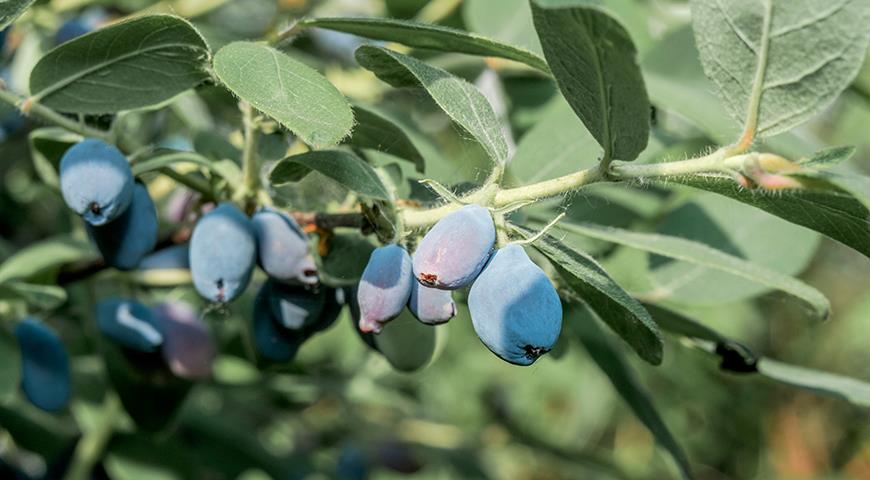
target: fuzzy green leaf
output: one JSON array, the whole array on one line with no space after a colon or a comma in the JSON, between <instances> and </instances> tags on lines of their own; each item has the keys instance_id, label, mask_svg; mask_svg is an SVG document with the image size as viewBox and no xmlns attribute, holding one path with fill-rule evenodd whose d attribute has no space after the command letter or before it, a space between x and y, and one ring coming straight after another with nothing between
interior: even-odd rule
<instances>
[{"instance_id":1,"label":"fuzzy green leaf","mask_svg":"<svg viewBox=\"0 0 870 480\"><path fill-rule=\"evenodd\" d=\"M17 252L0 264L0 284L12 280L26 280L30 278L57 268L64 263L89 260L95 258L95 251L88 243L79 241L66 236L59 236L35 243Z\"/></svg>"},{"instance_id":2,"label":"fuzzy green leaf","mask_svg":"<svg viewBox=\"0 0 870 480\"><path fill-rule=\"evenodd\" d=\"M305 142L318 148L337 144L348 134L353 126L353 116L350 106L344 96L324 77L315 70L279 51L266 45L249 42L235 42L221 48L216 54L214 60L214 72L229 90L297 135Z\"/></svg>"},{"instance_id":3,"label":"fuzzy green leaf","mask_svg":"<svg viewBox=\"0 0 870 480\"><path fill-rule=\"evenodd\" d=\"M8 0L0 3L0 30L5 29L29 8L36 0Z\"/></svg>"},{"instance_id":4,"label":"fuzzy green leaf","mask_svg":"<svg viewBox=\"0 0 870 480\"><path fill-rule=\"evenodd\" d=\"M350 190L372 198L387 200L391 197L386 188L378 175L371 166L352 153L339 150L322 150L309 152L288 157L280 161L271 172L270 177L273 184L280 185L300 180L313 170L318 172L344 186Z\"/></svg>"},{"instance_id":5,"label":"fuzzy green leaf","mask_svg":"<svg viewBox=\"0 0 870 480\"><path fill-rule=\"evenodd\" d=\"M395 87L422 87L452 120L462 127L480 143L490 158L502 165L508 161L508 149L498 118L482 93L469 83L443 70L406 55L384 48L372 46L361 46L355 54L361 66L373 72L382 80Z\"/></svg>"},{"instance_id":6,"label":"fuzzy green leaf","mask_svg":"<svg viewBox=\"0 0 870 480\"><path fill-rule=\"evenodd\" d=\"M186 90L201 84L209 79L208 69L209 49L204 39L191 24L182 18L170 15L152 15L138 17L109 26L60 45L38 61L30 76L30 90L35 99L46 106L60 111L90 114L102 114L146 107L161 103Z\"/></svg>"},{"instance_id":7,"label":"fuzzy green leaf","mask_svg":"<svg viewBox=\"0 0 870 480\"><path fill-rule=\"evenodd\" d=\"M316 18L302 21L298 24L303 27L318 27L353 34L372 39L395 42L417 48L482 56L497 57L516 61L546 73L550 72L543 58L525 49L465 31L443 26L403 20L376 18Z\"/></svg>"},{"instance_id":8,"label":"fuzzy green leaf","mask_svg":"<svg viewBox=\"0 0 870 480\"><path fill-rule=\"evenodd\" d=\"M730 115L745 125L748 132L764 137L789 130L824 110L855 78L862 64L870 37L870 4L864 0L809 0L798 2L787 0L692 0L693 28L705 72L714 83Z\"/></svg>"},{"instance_id":9,"label":"fuzzy green leaf","mask_svg":"<svg viewBox=\"0 0 870 480\"><path fill-rule=\"evenodd\" d=\"M647 147L650 126L649 117L650 106L637 58L637 52L628 33L619 22L600 9L587 7L550 8L537 4L533 0L532 7L535 26L545 55L564 97L605 151L605 157L627 161L633 160Z\"/></svg>"}]
</instances>

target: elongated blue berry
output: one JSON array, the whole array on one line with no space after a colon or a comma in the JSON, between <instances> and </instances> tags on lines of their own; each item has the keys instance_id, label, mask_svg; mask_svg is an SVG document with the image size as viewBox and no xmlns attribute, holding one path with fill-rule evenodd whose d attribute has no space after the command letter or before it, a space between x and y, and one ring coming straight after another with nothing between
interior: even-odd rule
<instances>
[{"instance_id":1,"label":"elongated blue berry","mask_svg":"<svg viewBox=\"0 0 870 480\"><path fill-rule=\"evenodd\" d=\"M303 335L285 328L274 318L270 304L271 290L268 283L262 286L255 297L253 315L253 338L256 350L265 359L274 362L286 362L292 359L305 339Z\"/></svg>"},{"instance_id":2,"label":"elongated blue berry","mask_svg":"<svg viewBox=\"0 0 870 480\"><path fill-rule=\"evenodd\" d=\"M256 232L258 244L258 261L261 267L271 278L285 282L291 283L314 284L318 282L316 265L313 258L309 253L307 236L292 217L276 210L265 208L256 213L252 218L252 223Z\"/></svg>"},{"instance_id":3,"label":"elongated blue berry","mask_svg":"<svg viewBox=\"0 0 870 480\"><path fill-rule=\"evenodd\" d=\"M156 270L179 269L189 269L189 243L184 243L163 248L148 255L140 262L137 268L140 270Z\"/></svg>"},{"instance_id":4,"label":"elongated blue berry","mask_svg":"<svg viewBox=\"0 0 870 480\"><path fill-rule=\"evenodd\" d=\"M37 319L31 317L25 319L16 326L15 333L20 349L22 357L22 389L30 402L40 409L51 412L57 411L65 407L70 397L71 381L68 353L56 333Z\"/></svg>"},{"instance_id":5,"label":"elongated blue berry","mask_svg":"<svg viewBox=\"0 0 870 480\"><path fill-rule=\"evenodd\" d=\"M256 259L256 241L254 231L250 221L240 210L230 203L223 203L201 218L195 227L190 242L190 262L191 272L196 290L206 299L217 302L228 302L240 295L248 285Z\"/></svg>"},{"instance_id":6,"label":"elongated blue berry","mask_svg":"<svg viewBox=\"0 0 870 480\"><path fill-rule=\"evenodd\" d=\"M467 205L440 220L422 239L414 255L413 266L414 275L422 285L434 288L451 290L461 288L473 282L489 258L495 239L496 233L492 218L488 210L478 205Z\"/></svg>"},{"instance_id":7,"label":"elongated blue berry","mask_svg":"<svg viewBox=\"0 0 870 480\"><path fill-rule=\"evenodd\" d=\"M61 193L68 206L92 225L99 226L117 218L127 209L133 197L133 175L126 158L117 148L100 140L87 139L69 148L62 157L59 168Z\"/></svg>"},{"instance_id":8,"label":"elongated blue berry","mask_svg":"<svg viewBox=\"0 0 870 480\"><path fill-rule=\"evenodd\" d=\"M285 285L270 279L264 288L270 288L270 295L269 299L272 315L283 327L289 330L302 330L316 323L320 317L325 306L326 298L325 291L313 291L304 287Z\"/></svg>"},{"instance_id":9,"label":"elongated blue berry","mask_svg":"<svg viewBox=\"0 0 870 480\"><path fill-rule=\"evenodd\" d=\"M156 209L145 186L138 183L134 187L133 199L127 209L120 217L99 226L88 225L87 230L107 264L120 270L130 270L136 268L140 263L154 248L157 242L158 224Z\"/></svg>"},{"instance_id":10,"label":"elongated blue berry","mask_svg":"<svg viewBox=\"0 0 870 480\"><path fill-rule=\"evenodd\" d=\"M513 244L498 250L474 283L469 293L468 304L474 329L481 340L492 352L509 363L520 365L530 365L540 356L552 349L560 334L562 319L562 309L559 297L550 280L540 268L532 262L521 246Z\"/></svg>"},{"instance_id":11,"label":"elongated blue berry","mask_svg":"<svg viewBox=\"0 0 870 480\"><path fill-rule=\"evenodd\" d=\"M96 309L96 323L100 332L122 346L143 352L154 352L163 344L164 340L157 323L150 308L134 299L116 298L109 298L98 303Z\"/></svg>"},{"instance_id":12,"label":"elongated blue berry","mask_svg":"<svg viewBox=\"0 0 870 480\"><path fill-rule=\"evenodd\" d=\"M372 253L361 277L357 293L357 298L360 311L359 329L363 332L380 332L384 324L400 314L405 307L409 298L413 281L411 260L406 250L400 246L392 244L377 248Z\"/></svg>"},{"instance_id":13,"label":"elongated blue berry","mask_svg":"<svg viewBox=\"0 0 870 480\"><path fill-rule=\"evenodd\" d=\"M217 354L217 349L213 338L208 328L193 308L187 304L179 301L160 303L154 307L153 312L154 319L164 339L162 354L164 359L172 372L180 378L195 379L206 378L211 375L213 362Z\"/></svg>"},{"instance_id":14,"label":"elongated blue berry","mask_svg":"<svg viewBox=\"0 0 870 480\"><path fill-rule=\"evenodd\" d=\"M451 291L432 288L421 285L419 282L412 282L412 289L408 304L409 309L417 319L424 323L432 325L445 323L451 319L456 313L456 306L453 300Z\"/></svg>"}]
</instances>

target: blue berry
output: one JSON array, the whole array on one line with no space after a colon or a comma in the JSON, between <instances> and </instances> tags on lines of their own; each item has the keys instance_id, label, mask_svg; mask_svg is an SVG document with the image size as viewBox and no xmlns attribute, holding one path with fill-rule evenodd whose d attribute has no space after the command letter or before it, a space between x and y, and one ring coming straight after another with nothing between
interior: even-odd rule
<instances>
[{"instance_id":1,"label":"blue berry","mask_svg":"<svg viewBox=\"0 0 870 480\"><path fill-rule=\"evenodd\" d=\"M414 255L413 266L414 275L422 285L435 288L451 290L461 288L473 282L488 260L495 241L496 232L492 218L488 210L478 205L467 205L438 221L421 241Z\"/></svg>"},{"instance_id":2,"label":"blue berry","mask_svg":"<svg viewBox=\"0 0 870 480\"><path fill-rule=\"evenodd\" d=\"M134 185L132 172L124 155L115 147L100 140L87 139L69 148L61 158L59 170L61 191L64 199L68 206L92 225L99 226L117 218L127 209L133 198Z\"/></svg>"},{"instance_id":3,"label":"blue berry","mask_svg":"<svg viewBox=\"0 0 870 480\"><path fill-rule=\"evenodd\" d=\"M409 298L413 281L411 260L406 250L400 246L392 244L375 249L372 253L361 277L357 293L357 299L360 311L359 329L364 332L380 332L384 324L400 314L405 307Z\"/></svg>"},{"instance_id":4,"label":"blue berry","mask_svg":"<svg viewBox=\"0 0 870 480\"><path fill-rule=\"evenodd\" d=\"M68 354L56 333L37 319L29 317L18 324L15 329L15 335L19 344L22 356L22 388L26 396L31 403L42 410L53 412L60 410L66 406L70 398L71 386L71 380Z\"/></svg>"},{"instance_id":5,"label":"blue berry","mask_svg":"<svg viewBox=\"0 0 870 480\"><path fill-rule=\"evenodd\" d=\"M158 224L156 209L145 186L139 183L135 183L132 202L121 216L109 222L99 226L87 225L87 230L107 264L120 270L130 270L136 268L140 263L154 248L157 242Z\"/></svg>"},{"instance_id":6,"label":"blue berry","mask_svg":"<svg viewBox=\"0 0 870 480\"><path fill-rule=\"evenodd\" d=\"M495 354L509 363L520 365L530 365L539 357L553 348L560 334L562 319L562 307L558 294L546 274L532 262L521 246L514 244L498 250L474 283L469 293L468 304L474 329L482 342Z\"/></svg>"},{"instance_id":7,"label":"blue berry","mask_svg":"<svg viewBox=\"0 0 870 480\"><path fill-rule=\"evenodd\" d=\"M309 252L307 236L291 216L273 209L265 208L257 212L252 218L252 223L257 234L258 248L258 261L261 267L271 278L289 283L314 284L318 282L316 265L313 258Z\"/></svg>"},{"instance_id":8,"label":"blue berry","mask_svg":"<svg viewBox=\"0 0 870 480\"><path fill-rule=\"evenodd\" d=\"M98 303L96 309L96 323L100 332L122 346L141 352L156 352L163 344L164 338L150 308L133 299L117 298L109 298Z\"/></svg>"},{"instance_id":9,"label":"blue berry","mask_svg":"<svg viewBox=\"0 0 870 480\"><path fill-rule=\"evenodd\" d=\"M162 355L170 370L177 376L181 378L194 379L206 378L211 375L213 362L217 354L217 348L213 338L208 328L200 318L196 311L187 304L179 301L171 301L156 305L153 310L154 319L164 339Z\"/></svg>"},{"instance_id":10,"label":"blue berry","mask_svg":"<svg viewBox=\"0 0 870 480\"><path fill-rule=\"evenodd\" d=\"M428 324L433 325L445 323L451 319L456 313L456 306L453 300L451 291L432 288L421 285L419 282L412 282L412 289L408 304L409 308L416 318L422 322Z\"/></svg>"},{"instance_id":11,"label":"blue berry","mask_svg":"<svg viewBox=\"0 0 870 480\"><path fill-rule=\"evenodd\" d=\"M206 299L216 302L230 302L243 292L249 283L256 259L256 241L254 231L250 221L240 210L230 203L223 203L200 219L194 229L190 243L190 266L195 288Z\"/></svg>"}]
</instances>

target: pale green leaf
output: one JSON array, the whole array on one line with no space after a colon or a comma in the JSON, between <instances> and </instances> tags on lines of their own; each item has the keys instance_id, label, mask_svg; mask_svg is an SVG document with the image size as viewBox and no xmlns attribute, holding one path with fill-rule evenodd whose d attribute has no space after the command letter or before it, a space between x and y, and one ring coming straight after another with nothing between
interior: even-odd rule
<instances>
[{"instance_id":1,"label":"pale green leaf","mask_svg":"<svg viewBox=\"0 0 870 480\"><path fill-rule=\"evenodd\" d=\"M280 185L300 180L313 170L318 172L344 186L350 190L372 198L388 200L390 195L380 178L371 166L352 153L339 150L322 150L309 152L288 157L280 161L271 172L270 177L273 184Z\"/></svg>"},{"instance_id":2,"label":"pale green leaf","mask_svg":"<svg viewBox=\"0 0 870 480\"><path fill-rule=\"evenodd\" d=\"M36 0L8 0L0 3L0 31L6 28L28 9Z\"/></svg>"},{"instance_id":3,"label":"pale green leaf","mask_svg":"<svg viewBox=\"0 0 870 480\"><path fill-rule=\"evenodd\" d=\"M602 10L586 7L548 8L532 3L535 26L548 62L563 95L590 132L604 149L606 158L629 161L635 159L646 147L648 141L650 107L641 72L636 58L637 54L631 39L623 26Z\"/></svg>"},{"instance_id":4,"label":"pale green leaf","mask_svg":"<svg viewBox=\"0 0 870 480\"><path fill-rule=\"evenodd\" d=\"M703 244L762 267L787 275L795 275L804 270L813 258L821 240L817 233L795 225L764 212L712 193L688 192L691 200L675 208L657 222L656 232L663 235L682 238ZM717 269L655 256L650 261L651 272L656 288L650 293L656 297L686 304L716 305L735 302L757 296L769 290L769 286L753 282ZM783 248L786 243L790 248Z\"/></svg>"},{"instance_id":5,"label":"pale green leaf","mask_svg":"<svg viewBox=\"0 0 870 480\"><path fill-rule=\"evenodd\" d=\"M234 42L220 49L214 57L214 70L218 77L229 90L297 135L305 142L316 147L335 145L348 135L353 125L353 116L350 106L344 96L323 76L308 66L267 45L249 42Z\"/></svg>"},{"instance_id":6,"label":"pale green leaf","mask_svg":"<svg viewBox=\"0 0 870 480\"><path fill-rule=\"evenodd\" d=\"M764 137L788 130L825 110L858 74L870 39L870 4L865 0L807 0L799 2L788 0L692 0L693 27L705 73L712 79L730 115L745 125L748 132Z\"/></svg>"},{"instance_id":7,"label":"pale green leaf","mask_svg":"<svg viewBox=\"0 0 870 480\"><path fill-rule=\"evenodd\" d=\"M37 309L46 310L50 310L58 307L66 301L67 297L66 291L62 288L58 286L27 283L18 281L8 281L0 284L0 299L19 300L23 301Z\"/></svg>"},{"instance_id":8,"label":"pale green leaf","mask_svg":"<svg viewBox=\"0 0 870 480\"><path fill-rule=\"evenodd\" d=\"M19 280L28 279L39 274L55 269L66 263L95 259L95 251L88 243L79 241L67 236L58 236L35 243L17 252L0 264L0 283L4 283L10 280Z\"/></svg>"},{"instance_id":9,"label":"pale green leaf","mask_svg":"<svg viewBox=\"0 0 870 480\"><path fill-rule=\"evenodd\" d=\"M134 18L106 27L63 44L46 54L35 66L30 77L30 91L36 101L59 111L92 114L102 114L151 106L167 100L180 93L201 84L209 79L208 69L209 49L204 40L191 24L182 18L170 15L152 15Z\"/></svg>"},{"instance_id":10,"label":"pale green leaf","mask_svg":"<svg viewBox=\"0 0 870 480\"><path fill-rule=\"evenodd\" d=\"M550 72L543 58L523 48L501 42L476 34L439 25L420 23L411 21L380 18L353 18L318 18L301 21L299 25L303 27L318 27L357 35L377 40L397 42L416 48L484 56L505 58L519 62L546 73Z\"/></svg>"},{"instance_id":11,"label":"pale green leaf","mask_svg":"<svg viewBox=\"0 0 870 480\"><path fill-rule=\"evenodd\" d=\"M667 34L660 40L644 55L641 65L650 99L657 108L668 113L675 113L691 122L713 141L721 145L731 144L740 132L740 126L736 124L719 101L710 80L705 75L695 43L691 27L687 25ZM819 147L818 141L807 135L800 135L793 132L785 132L765 139L766 147L788 157L797 158Z\"/></svg>"},{"instance_id":12,"label":"pale green leaf","mask_svg":"<svg viewBox=\"0 0 870 480\"><path fill-rule=\"evenodd\" d=\"M810 306L815 316L821 319L827 319L830 313L830 303L821 292L799 280L771 269L712 248L704 244L680 238L656 234L634 232L622 229L602 227L587 224L583 225L562 223L555 228L576 232L583 235L646 251L671 258L726 272L792 295L802 300Z\"/></svg>"},{"instance_id":13,"label":"pale green leaf","mask_svg":"<svg viewBox=\"0 0 870 480\"><path fill-rule=\"evenodd\" d=\"M692 478L691 468L687 456L665 424L648 393L618 347L604 333L598 325L597 321L586 307L579 305L566 306L569 330L577 336L591 358L608 377L616 390L638 418L653 435L658 443L667 450L676 463L683 477Z\"/></svg>"},{"instance_id":14,"label":"pale green leaf","mask_svg":"<svg viewBox=\"0 0 870 480\"><path fill-rule=\"evenodd\" d=\"M853 378L789 364L765 357L759 357L737 342L722 335L706 325L679 313L651 306L650 311L663 328L675 334L704 341L699 343L698 347L708 352L719 356L722 361L721 368L744 373L756 373L774 381L818 394L841 399L862 407L870 407L870 383ZM702 342L710 342L706 346Z\"/></svg>"},{"instance_id":15,"label":"pale green leaf","mask_svg":"<svg viewBox=\"0 0 870 480\"><path fill-rule=\"evenodd\" d=\"M646 361L652 364L660 364L662 357L662 340L658 328L639 302L632 297L608 276L607 272L594 260L581 252L571 249L550 236L545 236L534 243L534 247L549 258L569 287L593 309L608 326L622 338ZM532 231L521 227L513 227L526 237L532 235Z\"/></svg>"},{"instance_id":16,"label":"pale green leaf","mask_svg":"<svg viewBox=\"0 0 870 480\"><path fill-rule=\"evenodd\" d=\"M406 55L384 48L372 46L361 46L355 54L361 66L371 71L381 79L395 87L422 87L451 119L473 136L482 146L491 159L500 164L505 164L508 159L508 148L498 118L482 93L469 83L443 70Z\"/></svg>"}]
</instances>

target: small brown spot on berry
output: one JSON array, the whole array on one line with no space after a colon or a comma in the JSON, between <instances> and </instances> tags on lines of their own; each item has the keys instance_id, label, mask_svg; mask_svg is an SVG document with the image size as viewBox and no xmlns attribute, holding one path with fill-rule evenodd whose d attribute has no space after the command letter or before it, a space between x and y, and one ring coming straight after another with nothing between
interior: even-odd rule
<instances>
[{"instance_id":1,"label":"small brown spot on berry","mask_svg":"<svg viewBox=\"0 0 870 480\"><path fill-rule=\"evenodd\" d=\"M418 281L423 285L431 287L436 285L438 280L438 276L434 274L421 273L418 277Z\"/></svg>"}]
</instances>

